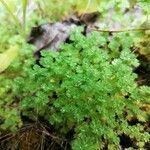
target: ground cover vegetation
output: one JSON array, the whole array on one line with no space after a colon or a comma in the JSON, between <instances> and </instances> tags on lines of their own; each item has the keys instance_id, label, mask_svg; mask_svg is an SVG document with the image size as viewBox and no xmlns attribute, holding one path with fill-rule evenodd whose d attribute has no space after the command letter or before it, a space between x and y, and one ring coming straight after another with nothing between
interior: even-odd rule
<instances>
[{"instance_id":1,"label":"ground cover vegetation","mask_svg":"<svg viewBox=\"0 0 150 150\"><path fill-rule=\"evenodd\" d=\"M114 150L123 149L149 149L150 145L150 130L149 126L150 120L150 53L149 38L150 36L149 13L150 0L118 1L113 0L107 1L103 0L85 1L79 1L69 0L66 4L64 0L60 3L56 0L47 0L31 2L25 0L19 1L15 0L8 2L4 0L0 0L1 4L0 9L0 18L1 22L0 29L0 149L20 149L24 150L29 149L46 149L44 150L53 149L93 150L104 149ZM41 32L32 29L42 29L42 24L49 22L61 22L61 20L67 20L68 14L76 14L70 20L75 22L75 26L68 34L67 38L60 44L58 49L49 49L46 47L39 48L37 56L37 49L36 44L29 44L29 36L31 29L36 37ZM84 14L94 11L99 12L99 20L96 25L96 28L93 27L95 22L88 19L83 21ZM91 29L88 33L89 26ZM31 28L37 26L39 28Z\"/></svg>"}]
</instances>

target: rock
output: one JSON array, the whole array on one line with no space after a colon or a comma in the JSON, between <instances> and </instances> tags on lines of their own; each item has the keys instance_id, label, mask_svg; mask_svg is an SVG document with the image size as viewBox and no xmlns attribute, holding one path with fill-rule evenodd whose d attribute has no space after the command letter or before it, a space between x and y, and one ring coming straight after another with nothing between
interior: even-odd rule
<instances>
[{"instance_id":1,"label":"rock","mask_svg":"<svg viewBox=\"0 0 150 150\"><path fill-rule=\"evenodd\" d=\"M38 56L40 51L44 49L45 50L51 50L58 51L61 43L66 41L69 37L69 34L75 27L83 25L85 26L85 34L91 32L90 28L93 23L93 26L99 16L99 12L95 12L78 15L73 15L71 16L67 19L61 22L51 23L49 23L37 26L32 28L32 29L27 41L32 44L35 45L36 48L35 55Z\"/></svg>"}]
</instances>

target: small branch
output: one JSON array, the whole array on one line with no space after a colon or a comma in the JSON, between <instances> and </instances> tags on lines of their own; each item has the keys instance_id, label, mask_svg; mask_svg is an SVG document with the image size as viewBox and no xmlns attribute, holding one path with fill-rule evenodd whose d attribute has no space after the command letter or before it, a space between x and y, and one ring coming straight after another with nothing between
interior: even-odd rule
<instances>
[{"instance_id":1,"label":"small branch","mask_svg":"<svg viewBox=\"0 0 150 150\"><path fill-rule=\"evenodd\" d=\"M150 30L150 28L144 29L145 28L133 29L117 30L104 30L93 28L91 28L92 30L100 32L109 32L113 33L126 32L138 32Z\"/></svg>"}]
</instances>

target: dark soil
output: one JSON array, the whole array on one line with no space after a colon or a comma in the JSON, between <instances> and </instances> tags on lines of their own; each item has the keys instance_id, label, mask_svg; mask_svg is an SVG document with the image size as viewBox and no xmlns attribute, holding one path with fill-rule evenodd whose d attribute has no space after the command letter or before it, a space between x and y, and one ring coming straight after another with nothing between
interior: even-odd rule
<instances>
[{"instance_id":1,"label":"dark soil","mask_svg":"<svg viewBox=\"0 0 150 150\"><path fill-rule=\"evenodd\" d=\"M139 54L138 55L138 60L140 61L140 65L135 71L136 74L138 74L138 78L137 81L138 85L146 85L150 86L150 60L148 60L146 56Z\"/></svg>"}]
</instances>

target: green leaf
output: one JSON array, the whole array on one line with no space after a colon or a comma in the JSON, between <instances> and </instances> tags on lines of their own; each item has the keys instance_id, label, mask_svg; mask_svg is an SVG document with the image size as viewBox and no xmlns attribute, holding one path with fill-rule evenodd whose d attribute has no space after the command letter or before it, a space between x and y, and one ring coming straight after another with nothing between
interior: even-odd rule
<instances>
[{"instance_id":1,"label":"green leaf","mask_svg":"<svg viewBox=\"0 0 150 150\"><path fill-rule=\"evenodd\" d=\"M1 55L0 53L0 73L6 70L14 60L17 56L19 51L19 50L18 46L13 46L11 47L7 50L7 51L2 53Z\"/></svg>"},{"instance_id":2,"label":"green leaf","mask_svg":"<svg viewBox=\"0 0 150 150\"><path fill-rule=\"evenodd\" d=\"M26 12L28 1L29 0L22 0L22 4L23 16L23 24L25 30L26 20Z\"/></svg>"}]
</instances>

